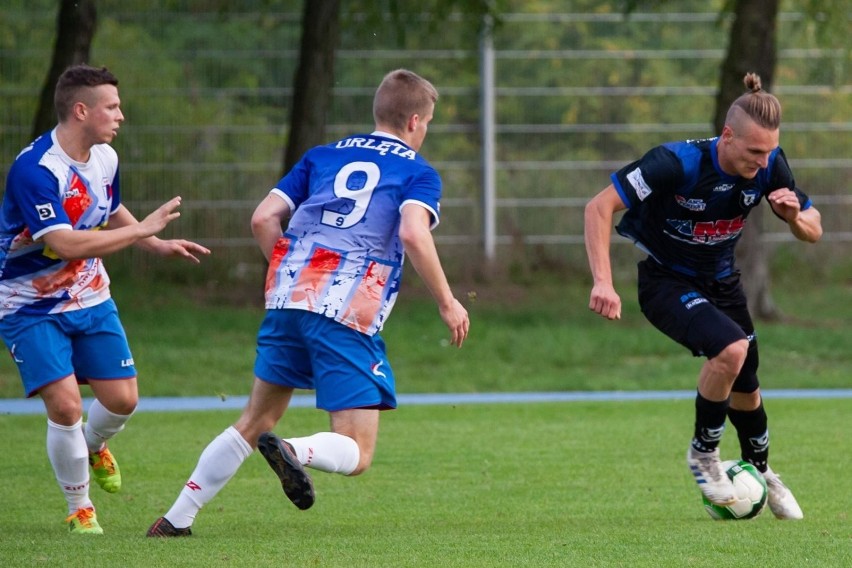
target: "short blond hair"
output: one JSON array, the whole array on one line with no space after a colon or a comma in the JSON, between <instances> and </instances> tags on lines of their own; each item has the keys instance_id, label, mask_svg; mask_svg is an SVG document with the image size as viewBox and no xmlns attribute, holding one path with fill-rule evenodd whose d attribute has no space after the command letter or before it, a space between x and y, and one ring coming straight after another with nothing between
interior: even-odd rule
<instances>
[{"instance_id":1,"label":"short blond hair","mask_svg":"<svg viewBox=\"0 0 852 568\"><path fill-rule=\"evenodd\" d=\"M398 69L387 73L376 90L373 103L373 114L376 124L386 125L398 130L404 130L410 117L415 114L423 116L431 111L438 98L438 93L434 86L427 80L415 73L405 69Z\"/></svg>"}]
</instances>

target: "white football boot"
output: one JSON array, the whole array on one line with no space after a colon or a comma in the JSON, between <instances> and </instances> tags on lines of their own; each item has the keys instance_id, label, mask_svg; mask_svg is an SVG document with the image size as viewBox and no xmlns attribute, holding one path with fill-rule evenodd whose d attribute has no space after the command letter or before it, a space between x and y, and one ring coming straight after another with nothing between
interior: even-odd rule
<instances>
[{"instance_id":1,"label":"white football boot","mask_svg":"<svg viewBox=\"0 0 852 568\"><path fill-rule=\"evenodd\" d=\"M724 506L735 504L737 498L733 484L722 468L718 447L711 452L699 452L690 445L687 455L687 463L701 491L708 500L717 505Z\"/></svg>"},{"instance_id":2,"label":"white football boot","mask_svg":"<svg viewBox=\"0 0 852 568\"><path fill-rule=\"evenodd\" d=\"M768 503L771 511L777 519L786 520L796 520L803 519L803 513L795 498L792 493L782 481L778 475L769 468L762 474L767 484L768 494Z\"/></svg>"}]
</instances>

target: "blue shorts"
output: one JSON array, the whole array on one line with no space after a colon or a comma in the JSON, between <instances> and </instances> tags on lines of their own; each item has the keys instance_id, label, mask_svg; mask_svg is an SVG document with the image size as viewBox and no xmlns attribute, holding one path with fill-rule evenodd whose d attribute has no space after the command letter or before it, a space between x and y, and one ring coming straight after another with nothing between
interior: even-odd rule
<instances>
[{"instance_id":1,"label":"blue shorts","mask_svg":"<svg viewBox=\"0 0 852 568\"><path fill-rule=\"evenodd\" d=\"M276 385L316 391L316 407L330 412L358 408L373 408L383 410L397 408L394 376L386 357L385 344L378 334L370 336L354 330L323 315L296 309L274 309L267 311L258 334L254 373L258 379Z\"/></svg>"},{"instance_id":2,"label":"blue shorts","mask_svg":"<svg viewBox=\"0 0 852 568\"><path fill-rule=\"evenodd\" d=\"M94 307L52 314L12 314L0 319L0 334L19 369L26 396L30 397L43 387L74 373L79 384L85 384L90 379L102 380L135 378L137 374L124 330L119 319L115 303L110 299Z\"/></svg>"}]
</instances>

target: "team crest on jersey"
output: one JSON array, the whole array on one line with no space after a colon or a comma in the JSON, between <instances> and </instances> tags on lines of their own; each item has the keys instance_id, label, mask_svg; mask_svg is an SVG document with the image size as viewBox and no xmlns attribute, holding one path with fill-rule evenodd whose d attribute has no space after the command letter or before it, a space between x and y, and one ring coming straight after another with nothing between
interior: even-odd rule
<instances>
[{"instance_id":1,"label":"team crest on jersey","mask_svg":"<svg viewBox=\"0 0 852 568\"><path fill-rule=\"evenodd\" d=\"M744 190L741 194L741 203L744 208L746 208L754 206L759 197L760 193L759 190Z\"/></svg>"},{"instance_id":2,"label":"team crest on jersey","mask_svg":"<svg viewBox=\"0 0 852 568\"><path fill-rule=\"evenodd\" d=\"M639 168L637 168L627 174L626 177L633 187L639 200L642 201L650 195L652 191L645 181Z\"/></svg>"},{"instance_id":3,"label":"team crest on jersey","mask_svg":"<svg viewBox=\"0 0 852 568\"><path fill-rule=\"evenodd\" d=\"M55 212L51 203L47 203L41 204L35 206L37 212L40 220L44 221L52 218L56 218Z\"/></svg>"}]
</instances>

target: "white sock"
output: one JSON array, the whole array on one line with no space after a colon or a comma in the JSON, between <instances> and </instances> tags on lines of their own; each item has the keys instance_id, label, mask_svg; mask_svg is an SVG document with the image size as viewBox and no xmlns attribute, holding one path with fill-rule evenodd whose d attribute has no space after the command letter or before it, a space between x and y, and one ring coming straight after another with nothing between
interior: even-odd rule
<instances>
[{"instance_id":1,"label":"white sock","mask_svg":"<svg viewBox=\"0 0 852 568\"><path fill-rule=\"evenodd\" d=\"M286 439L294 448L300 462L307 467L331 473L340 473L344 475L350 474L358 465L360 458L360 450L358 444L351 437L331 432L321 432L307 437Z\"/></svg>"},{"instance_id":2,"label":"white sock","mask_svg":"<svg viewBox=\"0 0 852 568\"><path fill-rule=\"evenodd\" d=\"M96 452L103 448L105 443L123 429L125 425L132 415L121 415L115 414L105 408L101 402L95 399L88 411L87 421L84 426L83 430L89 452Z\"/></svg>"},{"instance_id":3,"label":"white sock","mask_svg":"<svg viewBox=\"0 0 852 568\"><path fill-rule=\"evenodd\" d=\"M88 453L84 436L82 432L82 420L71 426L57 424L48 419L47 438L47 453L54 470L56 478L68 504L69 514L74 513L77 509L92 506L89 496L89 474Z\"/></svg>"},{"instance_id":4,"label":"white sock","mask_svg":"<svg viewBox=\"0 0 852 568\"><path fill-rule=\"evenodd\" d=\"M218 493L234 475L242 464L251 455L253 449L232 425L211 442L202 453L194 470L171 509L163 516L177 528L183 528L191 526L198 511Z\"/></svg>"}]
</instances>

